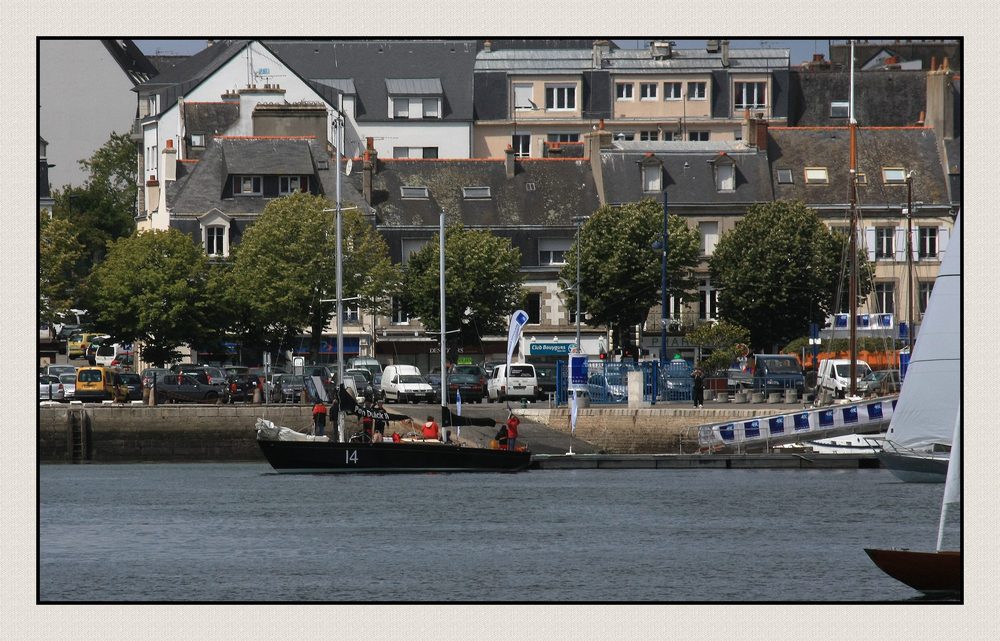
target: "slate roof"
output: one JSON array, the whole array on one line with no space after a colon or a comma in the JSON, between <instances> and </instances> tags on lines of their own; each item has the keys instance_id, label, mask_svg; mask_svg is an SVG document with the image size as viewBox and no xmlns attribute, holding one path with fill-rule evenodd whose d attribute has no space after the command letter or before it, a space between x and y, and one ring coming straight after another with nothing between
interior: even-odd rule
<instances>
[{"instance_id":1,"label":"slate roof","mask_svg":"<svg viewBox=\"0 0 1000 641\"><path fill-rule=\"evenodd\" d=\"M772 200L771 181L766 154L738 143L721 143L708 141L700 143L634 143L630 145L619 143L614 149L601 151L601 165L607 203L614 204L639 201L645 198L662 199L661 193L647 193L642 191L642 173L640 162L646 159L648 153L663 163L663 178L668 197L668 206L729 204L739 206ZM736 170L735 190L729 192L717 191L712 161L718 160L723 153L733 160Z\"/></svg>"},{"instance_id":2,"label":"slate roof","mask_svg":"<svg viewBox=\"0 0 1000 641\"><path fill-rule=\"evenodd\" d=\"M260 214L271 198L250 196L222 199L224 183L231 174L289 175L308 174L318 178L321 192L332 200L335 196L335 165L321 141L305 138L212 138L204 154L197 163L178 163L178 181L167 184L168 206L173 213L200 214L216 208L227 214ZM356 202L361 198L351 190L345 178L342 182L342 200ZM324 163L329 169L319 169Z\"/></svg>"},{"instance_id":3,"label":"slate roof","mask_svg":"<svg viewBox=\"0 0 1000 641\"><path fill-rule=\"evenodd\" d=\"M812 206L845 205L849 202L848 190L849 158L849 131L847 127L825 128L797 128L773 127L769 130L769 152L774 180L775 199L800 200ZM906 201L906 185L883 184L882 167L899 167L915 171L912 190L914 201L922 201L926 204L949 204L948 191L935 130L928 128L862 128L858 129L857 141L858 171L866 173L867 185L858 187L858 206L898 206ZM804 184L804 167L827 167L830 182L824 185ZM777 169L792 169L793 184L777 184Z\"/></svg>"},{"instance_id":4,"label":"slate roof","mask_svg":"<svg viewBox=\"0 0 1000 641\"><path fill-rule=\"evenodd\" d=\"M790 53L788 49L729 49L729 67L723 66L720 52L711 53L701 49L674 49L671 58L658 59L651 57L649 49L613 49L605 54L605 64L600 68L615 73L689 73L728 69L735 72L767 72L789 68ZM594 69L592 49L510 49L488 52L482 51L476 56L475 71L507 71L511 73L530 74L580 73L586 70Z\"/></svg>"},{"instance_id":5,"label":"slate roof","mask_svg":"<svg viewBox=\"0 0 1000 641\"><path fill-rule=\"evenodd\" d=\"M927 77L924 71L909 71L883 70L882 71L855 72L855 116L858 123L864 126L911 126L917 123L927 104ZM830 118L831 101L847 101L850 93L850 74L846 69L820 70L809 71L794 69L790 72L790 106L789 123L804 126L838 126L847 124L847 118Z\"/></svg>"},{"instance_id":6,"label":"slate roof","mask_svg":"<svg viewBox=\"0 0 1000 641\"><path fill-rule=\"evenodd\" d=\"M327 85L352 80L356 91L356 119L359 123L389 121L386 80L426 79L431 77L439 80L444 96L441 121L473 121L473 76L472 71L476 53L476 40L266 40L265 45L301 76Z\"/></svg>"},{"instance_id":7,"label":"slate roof","mask_svg":"<svg viewBox=\"0 0 1000 641\"><path fill-rule=\"evenodd\" d=\"M129 78L134 85L141 83L156 75L159 71L130 39L114 39L112 40L101 40L102 43Z\"/></svg>"},{"instance_id":8,"label":"slate roof","mask_svg":"<svg viewBox=\"0 0 1000 641\"><path fill-rule=\"evenodd\" d=\"M451 160L392 159L379 161L379 170L373 177L373 205L380 229L384 227L413 226L437 227L441 210L445 211L448 223L457 219L467 226L511 227L524 226L573 226L572 217L595 210L600 204L589 162L581 160L519 159L516 164L517 170L513 178L507 179L504 159ZM426 186L430 196L426 199L406 199L401 196L400 186ZM462 187L490 187L491 196L486 199L464 199ZM355 190L362 190L363 171L356 170L349 177Z\"/></svg>"}]
</instances>

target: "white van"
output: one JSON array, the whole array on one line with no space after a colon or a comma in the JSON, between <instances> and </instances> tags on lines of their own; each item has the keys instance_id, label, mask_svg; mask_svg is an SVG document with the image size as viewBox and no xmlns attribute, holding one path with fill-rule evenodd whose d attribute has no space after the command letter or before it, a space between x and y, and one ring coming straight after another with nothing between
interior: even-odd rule
<instances>
[{"instance_id":1,"label":"white van","mask_svg":"<svg viewBox=\"0 0 1000 641\"><path fill-rule=\"evenodd\" d=\"M493 368L487 386L487 402L498 402L510 399L519 399L536 400L540 395L537 374L534 365L525 363L510 364L510 371L508 376L506 364L498 365Z\"/></svg>"},{"instance_id":2,"label":"white van","mask_svg":"<svg viewBox=\"0 0 1000 641\"><path fill-rule=\"evenodd\" d=\"M401 403L410 402L417 403L422 400L431 403L435 402L433 390L421 374L420 370L412 365L389 365L382 371L381 389L384 399L388 401Z\"/></svg>"},{"instance_id":3,"label":"white van","mask_svg":"<svg viewBox=\"0 0 1000 641\"><path fill-rule=\"evenodd\" d=\"M111 367L113 362L122 351L120 344L112 343L105 341L100 344L97 349L95 355L95 366Z\"/></svg>"},{"instance_id":4,"label":"white van","mask_svg":"<svg viewBox=\"0 0 1000 641\"><path fill-rule=\"evenodd\" d=\"M850 359L820 359L817 371L817 390L831 392L838 398L844 398L850 391ZM856 382L858 382L872 371L870 367L864 360L856 360Z\"/></svg>"}]
</instances>

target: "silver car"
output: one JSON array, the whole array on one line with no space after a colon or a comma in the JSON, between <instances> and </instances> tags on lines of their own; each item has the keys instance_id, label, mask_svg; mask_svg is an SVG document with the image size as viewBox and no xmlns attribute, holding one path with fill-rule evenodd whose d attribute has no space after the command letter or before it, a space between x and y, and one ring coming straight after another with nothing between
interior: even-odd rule
<instances>
[{"instance_id":1,"label":"silver car","mask_svg":"<svg viewBox=\"0 0 1000 641\"><path fill-rule=\"evenodd\" d=\"M64 400L72 400L75 396L75 391L76 373L63 373L58 376L59 380L63 387L64 391Z\"/></svg>"},{"instance_id":2,"label":"silver car","mask_svg":"<svg viewBox=\"0 0 1000 641\"><path fill-rule=\"evenodd\" d=\"M65 400L65 392L64 387L57 376L44 374L39 376L39 400L44 401L61 401Z\"/></svg>"}]
</instances>

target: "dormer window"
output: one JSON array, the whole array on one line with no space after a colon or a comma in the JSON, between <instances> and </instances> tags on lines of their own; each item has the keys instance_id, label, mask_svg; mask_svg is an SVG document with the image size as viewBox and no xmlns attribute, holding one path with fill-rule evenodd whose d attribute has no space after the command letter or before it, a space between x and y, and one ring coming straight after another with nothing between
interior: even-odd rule
<instances>
[{"instance_id":1,"label":"dormer window","mask_svg":"<svg viewBox=\"0 0 1000 641\"><path fill-rule=\"evenodd\" d=\"M191 146L196 148L200 148L205 147L205 134L201 133L191 133Z\"/></svg>"},{"instance_id":2,"label":"dormer window","mask_svg":"<svg viewBox=\"0 0 1000 641\"><path fill-rule=\"evenodd\" d=\"M393 119L441 119L443 91L439 78L395 79L388 78L384 80L389 98L389 117Z\"/></svg>"},{"instance_id":3,"label":"dormer window","mask_svg":"<svg viewBox=\"0 0 1000 641\"><path fill-rule=\"evenodd\" d=\"M400 189L402 199L429 199L429 189L425 186L402 186Z\"/></svg>"},{"instance_id":4,"label":"dormer window","mask_svg":"<svg viewBox=\"0 0 1000 641\"><path fill-rule=\"evenodd\" d=\"M233 180L233 191L234 195L262 195L262 180L261 176L234 175Z\"/></svg>"},{"instance_id":5,"label":"dormer window","mask_svg":"<svg viewBox=\"0 0 1000 641\"><path fill-rule=\"evenodd\" d=\"M662 165L658 162L652 162L642 165L642 182L643 192L658 192L662 191Z\"/></svg>"},{"instance_id":6,"label":"dormer window","mask_svg":"<svg viewBox=\"0 0 1000 641\"><path fill-rule=\"evenodd\" d=\"M806 184L829 184L828 172L826 167L806 167L804 170L804 176Z\"/></svg>"},{"instance_id":7,"label":"dormer window","mask_svg":"<svg viewBox=\"0 0 1000 641\"><path fill-rule=\"evenodd\" d=\"M491 188L487 186L479 186L475 187L462 187L463 198L467 200L479 200L491 198Z\"/></svg>"},{"instance_id":8,"label":"dormer window","mask_svg":"<svg viewBox=\"0 0 1000 641\"><path fill-rule=\"evenodd\" d=\"M202 235L204 252L211 258L226 258L229 254L229 237L231 218L217 209L213 210L201 216L198 220Z\"/></svg>"},{"instance_id":9,"label":"dormer window","mask_svg":"<svg viewBox=\"0 0 1000 641\"><path fill-rule=\"evenodd\" d=\"M713 168L716 188L718 192L730 192L735 191L735 162L727 153L720 153L710 162Z\"/></svg>"},{"instance_id":10,"label":"dormer window","mask_svg":"<svg viewBox=\"0 0 1000 641\"><path fill-rule=\"evenodd\" d=\"M308 176L279 176L279 194L285 195L302 191L308 191Z\"/></svg>"}]
</instances>

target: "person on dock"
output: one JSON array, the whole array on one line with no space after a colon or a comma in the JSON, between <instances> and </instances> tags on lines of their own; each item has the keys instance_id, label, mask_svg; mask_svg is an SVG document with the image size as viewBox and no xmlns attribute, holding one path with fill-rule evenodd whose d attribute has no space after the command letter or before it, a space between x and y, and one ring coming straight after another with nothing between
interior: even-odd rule
<instances>
[{"instance_id":1,"label":"person on dock","mask_svg":"<svg viewBox=\"0 0 1000 641\"><path fill-rule=\"evenodd\" d=\"M338 400L335 396L330 406L328 414L330 419L331 431L334 436L334 440L339 440L339 420L340 408Z\"/></svg>"},{"instance_id":2,"label":"person on dock","mask_svg":"<svg viewBox=\"0 0 1000 641\"><path fill-rule=\"evenodd\" d=\"M518 437L518 427L520 423L520 419L511 412L507 422L506 420L507 436L507 450L515 450L517 437Z\"/></svg>"},{"instance_id":3,"label":"person on dock","mask_svg":"<svg viewBox=\"0 0 1000 641\"><path fill-rule=\"evenodd\" d=\"M499 449L507 449L508 435L508 429L506 424L502 424L498 431L494 437L494 439L497 443Z\"/></svg>"},{"instance_id":4,"label":"person on dock","mask_svg":"<svg viewBox=\"0 0 1000 641\"><path fill-rule=\"evenodd\" d=\"M314 425L314 436L324 436L326 421L327 408L322 402L317 400L312 410L312 413Z\"/></svg>"},{"instance_id":5,"label":"person on dock","mask_svg":"<svg viewBox=\"0 0 1000 641\"><path fill-rule=\"evenodd\" d=\"M695 368L691 375L693 379L693 403L694 407L699 408L703 407L704 389L704 375L701 368Z\"/></svg>"},{"instance_id":6,"label":"person on dock","mask_svg":"<svg viewBox=\"0 0 1000 641\"><path fill-rule=\"evenodd\" d=\"M422 435L424 439L440 439L440 430L439 426L433 418L432 416L428 416L426 421L422 427Z\"/></svg>"}]
</instances>

